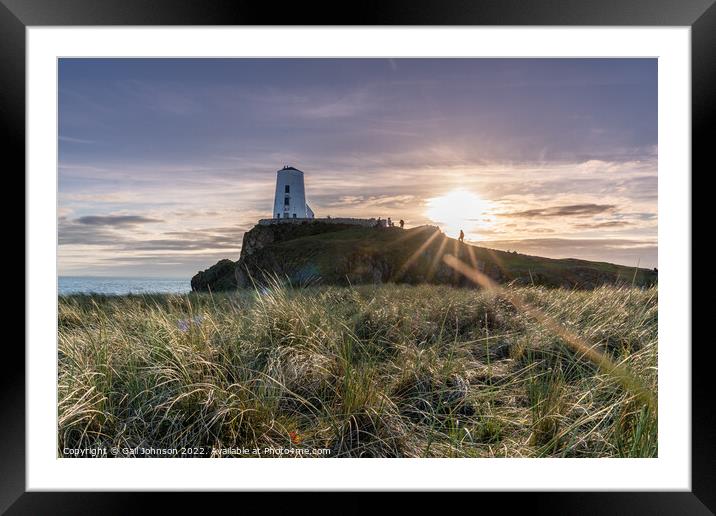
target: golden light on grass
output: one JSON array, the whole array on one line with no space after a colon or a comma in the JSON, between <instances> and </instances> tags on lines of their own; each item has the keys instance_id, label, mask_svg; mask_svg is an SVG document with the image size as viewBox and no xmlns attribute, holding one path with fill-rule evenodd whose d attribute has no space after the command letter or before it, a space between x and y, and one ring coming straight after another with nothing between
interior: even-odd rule
<instances>
[{"instance_id":1,"label":"golden light on grass","mask_svg":"<svg viewBox=\"0 0 716 516\"><path fill-rule=\"evenodd\" d=\"M656 414L657 405L654 393L625 368L621 365L614 362L608 357L599 351L590 343L538 308L531 305L509 290L502 287L488 276L452 255L443 255L443 261L449 266L483 288L500 292L513 305L519 310L536 321L543 327L560 338L579 355L586 358L599 367L601 371L617 379L624 388L648 406Z\"/></svg>"},{"instance_id":2,"label":"golden light on grass","mask_svg":"<svg viewBox=\"0 0 716 516\"><path fill-rule=\"evenodd\" d=\"M249 457L276 457L265 450L293 447L300 451L323 450L322 457L658 457L658 415L632 392L657 391L657 290L614 285L576 292L525 286L506 286L503 290L455 288L444 285L359 285L351 287L321 286L296 289L276 280L258 288L208 294L113 296L60 296L58 306L58 456L69 456L65 450L92 447L134 449L140 446L171 450L201 446L204 457L247 457L243 452L217 453L219 449L258 450ZM615 348L599 370L571 349L589 350L601 334L633 344L629 349ZM575 321L563 331L553 326L569 318ZM557 342L552 333L574 344L576 348Z\"/></svg>"}]
</instances>

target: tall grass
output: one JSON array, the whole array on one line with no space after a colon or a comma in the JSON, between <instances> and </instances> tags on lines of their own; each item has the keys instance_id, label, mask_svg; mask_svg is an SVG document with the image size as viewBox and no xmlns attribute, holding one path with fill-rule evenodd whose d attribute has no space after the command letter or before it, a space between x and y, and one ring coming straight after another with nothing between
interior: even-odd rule
<instances>
[{"instance_id":1,"label":"tall grass","mask_svg":"<svg viewBox=\"0 0 716 516\"><path fill-rule=\"evenodd\" d=\"M213 448L250 448L293 447L330 450L330 457L652 457L657 455L657 417L653 408L560 340L496 292L440 286L395 285L293 289L277 286L218 295L72 296L59 298L59 456L68 448L163 448L204 447L207 456ZM587 292L512 286L510 290L595 346L655 393L657 377L657 288L605 287Z\"/></svg>"}]
</instances>

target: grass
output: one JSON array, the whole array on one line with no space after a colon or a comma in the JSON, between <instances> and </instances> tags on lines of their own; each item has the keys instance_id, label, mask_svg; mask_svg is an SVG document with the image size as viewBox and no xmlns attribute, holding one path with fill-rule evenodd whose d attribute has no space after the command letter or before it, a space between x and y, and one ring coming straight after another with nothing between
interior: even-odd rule
<instances>
[{"instance_id":1,"label":"grass","mask_svg":"<svg viewBox=\"0 0 716 516\"><path fill-rule=\"evenodd\" d=\"M327 449L330 457L653 457L657 455L657 417L654 408L612 375L605 373L507 300L516 295L585 340L627 371L638 384L655 393L657 377L657 288L603 287L588 291L509 286L507 293L445 286L384 284L379 286L288 288L276 285L266 289L217 294L113 296L77 295L59 298L59 456L69 448L204 448L199 455L208 456L214 448L257 448L263 457L267 448Z\"/></svg>"}]
</instances>

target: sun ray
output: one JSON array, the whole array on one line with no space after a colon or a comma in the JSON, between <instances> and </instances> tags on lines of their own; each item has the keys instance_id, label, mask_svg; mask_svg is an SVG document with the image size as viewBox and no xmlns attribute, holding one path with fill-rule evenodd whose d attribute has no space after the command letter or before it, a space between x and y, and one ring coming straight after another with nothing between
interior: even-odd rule
<instances>
[{"instance_id":1,"label":"sun ray","mask_svg":"<svg viewBox=\"0 0 716 516\"><path fill-rule=\"evenodd\" d=\"M477 260L475 255L474 246L468 244L467 248L469 257L473 268L476 269L478 268Z\"/></svg>"},{"instance_id":2,"label":"sun ray","mask_svg":"<svg viewBox=\"0 0 716 516\"><path fill-rule=\"evenodd\" d=\"M438 249L428 270L426 277L426 281L430 281L433 277L438 264L442 259L444 252L445 247L450 239L445 236L440 244Z\"/></svg>"},{"instance_id":3,"label":"sun ray","mask_svg":"<svg viewBox=\"0 0 716 516\"><path fill-rule=\"evenodd\" d=\"M436 238L441 234L439 231L435 231L406 261L400 268L392 278L394 281L400 279L410 266L415 262L422 252L424 252L431 243Z\"/></svg>"},{"instance_id":4,"label":"sun ray","mask_svg":"<svg viewBox=\"0 0 716 516\"><path fill-rule=\"evenodd\" d=\"M598 366L601 371L616 378L622 386L648 405L651 410L657 411L656 400L652 392L637 378L621 365L615 363L586 340L573 332L541 310L524 301L521 297L508 289L502 287L486 275L468 265L452 255L447 255L442 259L446 264L465 276L476 284L486 289L497 291L519 310L538 321L541 325L559 337L575 351L588 359Z\"/></svg>"}]
</instances>

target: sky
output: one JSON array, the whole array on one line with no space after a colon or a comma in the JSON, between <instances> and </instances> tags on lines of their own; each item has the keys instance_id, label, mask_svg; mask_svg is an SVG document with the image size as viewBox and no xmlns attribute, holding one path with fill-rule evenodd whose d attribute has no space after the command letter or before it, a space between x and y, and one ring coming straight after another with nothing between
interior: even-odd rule
<instances>
[{"instance_id":1,"label":"sky","mask_svg":"<svg viewBox=\"0 0 716 516\"><path fill-rule=\"evenodd\" d=\"M494 248L556 258L572 257L645 267L657 267L657 59L269 59L59 59L58 262L60 275L188 277L224 258L239 259L243 233L260 219L271 217L276 171L286 164L304 171L308 202L318 217L379 217L405 220L407 227L435 223L452 237L463 228L466 241Z\"/></svg>"}]
</instances>

